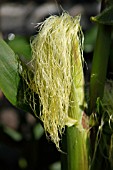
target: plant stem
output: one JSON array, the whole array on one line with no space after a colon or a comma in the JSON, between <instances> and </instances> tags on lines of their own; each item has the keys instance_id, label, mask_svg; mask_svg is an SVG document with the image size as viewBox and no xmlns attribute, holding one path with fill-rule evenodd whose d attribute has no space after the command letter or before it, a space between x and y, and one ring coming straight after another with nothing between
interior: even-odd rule
<instances>
[{"instance_id":1,"label":"plant stem","mask_svg":"<svg viewBox=\"0 0 113 170\"><path fill-rule=\"evenodd\" d=\"M107 68L109 56L110 47L111 37L111 26L110 26L99 24L98 26L98 30L96 44L94 52L94 54L92 66L92 70L90 84L90 98L89 111L91 115L91 112L95 111L95 107L96 101L98 97L101 98L103 97L104 89L104 84L105 84Z\"/></svg>"},{"instance_id":2,"label":"plant stem","mask_svg":"<svg viewBox=\"0 0 113 170\"><path fill-rule=\"evenodd\" d=\"M72 127L67 128L67 147L68 163L68 170L88 170L88 162L87 158L86 141L86 135L85 131L80 131L76 126L72 126Z\"/></svg>"},{"instance_id":3,"label":"plant stem","mask_svg":"<svg viewBox=\"0 0 113 170\"><path fill-rule=\"evenodd\" d=\"M106 76L108 63L110 47L111 39L111 26L98 24L98 28L96 44L94 52L92 67L92 70L90 84L90 97L89 110L89 114L90 114L96 111L96 104L97 98L103 99L105 80L106 82ZM100 128L102 124L98 124L98 125L91 128L90 132L90 136L91 144L90 142L91 147L91 151L92 155L91 156L91 165L90 170L95 170L95 169L99 170L103 169L104 170L108 169L110 170L109 166L109 160L108 160L102 155L107 155L108 149L109 151L108 146L110 146L106 144L107 148L103 146L103 142L105 137L109 138L109 136L105 134L105 136L102 131L102 133L99 139L98 140L99 126ZM101 120L101 118L102 117L98 118L98 123L100 118ZM99 113L100 115L101 115L101 113ZM102 112L102 116L103 114ZM102 137L104 136L104 138ZM99 141L99 144L98 141L99 140ZM97 142L98 144L97 146ZM109 142L109 139L108 140Z\"/></svg>"},{"instance_id":4,"label":"plant stem","mask_svg":"<svg viewBox=\"0 0 113 170\"><path fill-rule=\"evenodd\" d=\"M72 89L71 97L72 97L73 104L69 109L69 117L70 117L77 120L78 122L77 124L70 127L67 127L67 154L68 166L68 170L88 170L88 166L87 147L86 143L87 137L87 130L85 129L83 129L82 122L82 111L77 103L77 98L76 100L77 92L79 95L80 91L79 92L78 88L76 92L76 90Z\"/></svg>"},{"instance_id":5,"label":"plant stem","mask_svg":"<svg viewBox=\"0 0 113 170\"><path fill-rule=\"evenodd\" d=\"M105 25L98 23L98 29L96 43L94 51L94 53L92 65L92 69L90 83L90 93L89 110L89 114L95 113L96 111L96 104L97 98L98 98L102 99L103 97L107 71L109 55L110 50L111 38L111 26L109 25ZM98 124L90 129L90 138L91 144L90 142L91 148L91 165L90 170L94 170L95 169L99 170L104 169L110 170L110 164L108 159L109 155L110 135L109 135L105 133L104 134L103 127L100 120L103 120L103 123L105 123L103 119L104 115L104 113L103 112L99 113L96 113L96 117ZM102 2L101 11L105 9L110 3L110 0L106 1L107 0L102 0ZM105 141L106 139L106 143Z\"/></svg>"}]
</instances>

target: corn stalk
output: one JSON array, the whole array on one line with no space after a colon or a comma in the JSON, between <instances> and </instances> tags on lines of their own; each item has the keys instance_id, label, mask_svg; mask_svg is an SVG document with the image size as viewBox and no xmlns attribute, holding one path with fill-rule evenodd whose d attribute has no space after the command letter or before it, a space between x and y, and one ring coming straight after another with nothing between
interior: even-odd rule
<instances>
[{"instance_id":1,"label":"corn stalk","mask_svg":"<svg viewBox=\"0 0 113 170\"><path fill-rule=\"evenodd\" d=\"M112 28L111 25L112 12L109 11L111 11L113 2L109 0L108 1L102 0L101 13L96 17L91 19L96 22L97 22L98 26L97 38L95 47L94 52L92 67L91 77L90 84L90 96L89 109L89 113L91 121L91 125L92 127L90 131L91 151L91 162L90 169L92 170L96 169L98 170L105 169L109 170L112 169L110 158L112 145L111 142L112 138L111 131L110 126L109 128L110 115L107 111L103 109L103 100L106 78L108 63L110 49L111 39L111 32Z\"/></svg>"}]
</instances>

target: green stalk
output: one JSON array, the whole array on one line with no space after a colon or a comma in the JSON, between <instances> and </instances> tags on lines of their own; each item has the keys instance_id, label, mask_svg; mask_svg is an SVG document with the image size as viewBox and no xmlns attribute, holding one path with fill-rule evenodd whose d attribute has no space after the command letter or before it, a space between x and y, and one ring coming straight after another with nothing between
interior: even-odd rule
<instances>
[{"instance_id":1,"label":"green stalk","mask_svg":"<svg viewBox=\"0 0 113 170\"><path fill-rule=\"evenodd\" d=\"M94 51L94 53L92 65L92 69L90 83L90 93L89 110L89 114L96 113L95 118L96 116L97 122L96 126L93 126L90 131L91 149L91 163L90 170L102 170L100 169L107 170L105 169L110 170L110 164L108 159L109 155L110 138L110 134L108 134L106 133L104 128L106 128L105 125L104 114L102 111L102 109L97 112L96 107L97 107L96 104L97 98L98 98L102 99L104 94L104 89L106 78L107 69L108 65L109 54L110 50L111 38L111 26L102 24L101 23L97 21L98 23L98 29L96 43ZM101 11L102 11L106 8L107 8L110 3L110 1L109 0L107 1L103 0L102 3Z\"/></svg>"},{"instance_id":2,"label":"green stalk","mask_svg":"<svg viewBox=\"0 0 113 170\"><path fill-rule=\"evenodd\" d=\"M69 112L69 116L74 119L76 119L78 120L78 124L74 125L75 126L69 127L67 129L67 154L68 166L68 170L88 170L88 164L87 149L86 144L87 136L87 132L82 126L81 116L82 112L78 104L77 106L76 99L76 93L73 89L72 95L71 97L76 100L74 100L73 107L70 108ZM80 92L79 90L78 93Z\"/></svg>"},{"instance_id":3,"label":"green stalk","mask_svg":"<svg viewBox=\"0 0 113 170\"><path fill-rule=\"evenodd\" d=\"M107 69L109 56L110 47L111 39L111 26L104 25L100 24L98 24L98 30L96 44L94 52L92 67L92 70L90 84L90 97L89 114L96 112L96 105L97 98L98 98L102 99L104 94L104 89L106 78ZM103 117L103 113L99 113L99 117L98 117L97 113L96 113L98 125L91 128L90 134L91 146L91 165L90 170L102 170L100 169L107 170L105 169L110 170L109 165L110 167L109 162L106 158L108 156L109 146L108 144L110 140L110 136L108 134L104 134L104 132L98 128L102 127L101 126L101 122L99 122L99 119L101 120ZM105 136L107 139L107 141L105 146L104 147ZM98 134L101 135L99 138Z\"/></svg>"},{"instance_id":4,"label":"green stalk","mask_svg":"<svg viewBox=\"0 0 113 170\"><path fill-rule=\"evenodd\" d=\"M110 47L111 37L111 26L104 25L100 24L98 24L98 30L96 44L94 52L94 54L92 66L92 70L90 84L90 99L89 110L91 115L91 112L95 111L95 107L96 101L98 97L101 98L103 97L104 89L104 84L105 84L107 68L109 56Z\"/></svg>"},{"instance_id":5,"label":"green stalk","mask_svg":"<svg viewBox=\"0 0 113 170\"><path fill-rule=\"evenodd\" d=\"M72 126L74 127L67 128L67 141L68 145L67 147L68 163L68 170L88 170L88 162L87 158L86 141L86 136L85 132L80 131L76 126Z\"/></svg>"},{"instance_id":6,"label":"green stalk","mask_svg":"<svg viewBox=\"0 0 113 170\"><path fill-rule=\"evenodd\" d=\"M69 117L77 121L76 124L70 127L67 127L67 154L68 170L88 170L88 165L87 146L87 130L83 128L82 124L83 112L81 108L80 109L80 105L83 105L84 95L84 80L82 62L80 56L76 58L75 69L72 75L73 77L72 90L71 88L70 101L71 101L68 114ZM73 58L72 61L74 63L75 58Z\"/></svg>"}]
</instances>

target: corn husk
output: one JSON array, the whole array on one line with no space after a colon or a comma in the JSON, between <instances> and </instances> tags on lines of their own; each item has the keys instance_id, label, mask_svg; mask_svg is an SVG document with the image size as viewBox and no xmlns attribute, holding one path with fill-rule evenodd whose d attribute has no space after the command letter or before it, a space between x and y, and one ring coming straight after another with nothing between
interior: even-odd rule
<instances>
[{"instance_id":1,"label":"corn husk","mask_svg":"<svg viewBox=\"0 0 113 170\"><path fill-rule=\"evenodd\" d=\"M41 106L40 116L39 117L42 121L44 125L44 128L51 140L55 143L57 148L59 148L59 143L61 139L62 134L64 131L66 125L71 126L81 123L82 114L78 112L74 118L69 117L69 111L71 107L76 107L73 103L77 105L78 109L83 103L84 96L83 87L84 82L82 66L83 62L83 35L81 30L80 21L80 16L72 17L68 13L64 13L60 16L51 16L44 21L44 22L40 24L39 28L39 32L38 34L31 43L32 51L31 71L33 72L33 77L27 76L29 78L29 82L27 82L34 93L38 94L40 100ZM35 107L36 103L34 101L34 105L33 109L36 113ZM75 94L73 98L71 94Z\"/></svg>"}]
</instances>

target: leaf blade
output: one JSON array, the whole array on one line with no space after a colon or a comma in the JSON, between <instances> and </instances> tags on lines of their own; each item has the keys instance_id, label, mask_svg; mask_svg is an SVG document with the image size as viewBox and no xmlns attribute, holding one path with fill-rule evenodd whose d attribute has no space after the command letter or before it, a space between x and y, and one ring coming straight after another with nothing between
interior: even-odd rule
<instances>
[{"instance_id":1,"label":"leaf blade","mask_svg":"<svg viewBox=\"0 0 113 170\"><path fill-rule=\"evenodd\" d=\"M9 101L14 105L18 104L17 103L17 96L19 80L20 80L18 69L18 62L14 52L12 50L1 38L0 41L0 87L2 91Z\"/></svg>"},{"instance_id":2,"label":"leaf blade","mask_svg":"<svg viewBox=\"0 0 113 170\"><path fill-rule=\"evenodd\" d=\"M94 17L91 17L91 20L94 22L106 25L113 25L113 5L111 6L110 6L106 8L98 15Z\"/></svg>"}]
</instances>

